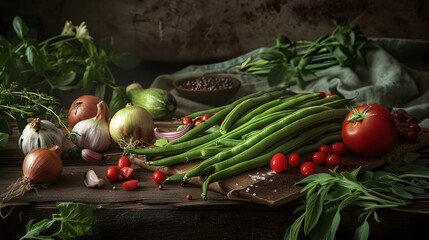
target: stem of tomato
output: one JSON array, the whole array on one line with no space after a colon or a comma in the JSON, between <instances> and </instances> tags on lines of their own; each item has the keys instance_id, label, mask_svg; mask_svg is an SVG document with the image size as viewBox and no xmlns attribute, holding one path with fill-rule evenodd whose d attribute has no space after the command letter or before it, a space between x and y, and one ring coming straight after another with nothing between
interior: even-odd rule
<instances>
[{"instance_id":1,"label":"stem of tomato","mask_svg":"<svg viewBox=\"0 0 429 240\"><path fill-rule=\"evenodd\" d=\"M371 105L369 105L361 112L360 112L356 109L351 110L352 114L352 116L346 121L354 123L363 121L365 119L372 116L374 116L377 114L370 114L367 112L371 109Z\"/></svg>"}]
</instances>

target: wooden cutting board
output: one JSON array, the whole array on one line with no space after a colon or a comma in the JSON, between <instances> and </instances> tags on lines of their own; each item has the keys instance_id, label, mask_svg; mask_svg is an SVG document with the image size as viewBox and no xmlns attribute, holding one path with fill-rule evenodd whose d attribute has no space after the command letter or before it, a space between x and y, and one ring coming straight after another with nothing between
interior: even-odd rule
<instances>
[{"instance_id":1,"label":"wooden cutting board","mask_svg":"<svg viewBox=\"0 0 429 240\"><path fill-rule=\"evenodd\" d=\"M240 200L246 200L274 207L285 204L303 195L301 192L302 186L294 184L304 178L300 173L298 168L289 168L284 172L277 174L271 172L269 166L262 168L246 172L229 179L214 183L209 186L209 189L225 194L231 199ZM416 151L426 146L429 146L429 129L423 129L419 134L417 143L409 143L399 140L394 145L391 152L381 157L371 158L358 156L352 153L347 153L342 156L342 164L337 171L352 171L360 167L364 170L371 170L384 164L386 159L397 156L400 156L408 152ZM167 168L162 168L167 174L182 173L199 162L192 162L185 164L180 164ZM144 168L154 171L156 168L145 165L143 160L136 158L137 164ZM197 185L201 185L205 177L193 178L191 183ZM330 167L324 166L318 166L317 172L328 172ZM301 156L305 160L309 160L311 156ZM210 198L210 192L207 197Z\"/></svg>"}]
</instances>

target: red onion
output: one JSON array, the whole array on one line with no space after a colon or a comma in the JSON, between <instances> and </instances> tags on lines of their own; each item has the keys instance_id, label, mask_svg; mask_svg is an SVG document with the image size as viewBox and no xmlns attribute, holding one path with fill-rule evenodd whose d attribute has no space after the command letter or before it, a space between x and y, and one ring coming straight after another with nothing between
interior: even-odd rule
<instances>
[{"instance_id":1,"label":"red onion","mask_svg":"<svg viewBox=\"0 0 429 240\"><path fill-rule=\"evenodd\" d=\"M68 111L68 124L71 129L80 121L91 118L95 117L97 113L97 104L103 100L98 97L91 95L83 95L74 100L70 107ZM106 122L109 122L109 110L108 105L104 102L105 106L104 107L104 114L103 114L106 118Z\"/></svg>"},{"instance_id":2,"label":"red onion","mask_svg":"<svg viewBox=\"0 0 429 240\"><path fill-rule=\"evenodd\" d=\"M20 197L33 188L38 185L47 185L52 184L58 181L62 175L63 165L62 161L60 157L61 152L61 148L59 146L55 146L49 149L38 148L31 151L25 156L22 167L23 175L14 183L9 187L7 192L0 195L1 201L2 203L12 199L16 197Z\"/></svg>"},{"instance_id":3,"label":"red onion","mask_svg":"<svg viewBox=\"0 0 429 240\"><path fill-rule=\"evenodd\" d=\"M192 124L188 124L184 126L184 128L178 131L165 131L157 128L156 127L154 131L155 133L155 137L158 139L162 138L166 138L170 143L183 135L187 132L192 128Z\"/></svg>"}]
</instances>

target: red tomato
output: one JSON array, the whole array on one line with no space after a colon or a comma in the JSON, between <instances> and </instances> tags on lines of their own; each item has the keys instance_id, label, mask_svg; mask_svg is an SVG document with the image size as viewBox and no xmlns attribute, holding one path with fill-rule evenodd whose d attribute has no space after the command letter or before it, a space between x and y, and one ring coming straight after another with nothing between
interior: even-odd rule
<instances>
[{"instance_id":1,"label":"red tomato","mask_svg":"<svg viewBox=\"0 0 429 240\"><path fill-rule=\"evenodd\" d=\"M197 126L205 121L201 118L199 118L195 119L195 121L193 122L193 126Z\"/></svg>"},{"instance_id":2,"label":"red tomato","mask_svg":"<svg viewBox=\"0 0 429 240\"><path fill-rule=\"evenodd\" d=\"M110 166L109 168L108 166L106 173L106 177L108 181L113 182L117 181L119 178L120 172L118 168L119 167L114 166Z\"/></svg>"},{"instance_id":3,"label":"red tomato","mask_svg":"<svg viewBox=\"0 0 429 240\"><path fill-rule=\"evenodd\" d=\"M122 167L124 168L120 169L120 174L122 178L126 180L130 180L134 178L134 169L130 167Z\"/></svg>"},{"instance_id":4,"label":"red tomato","mask_svg":"<svg viewBox=\"0 0 429 240\"><path fill-rule=\"evenodd\" d=\"M326 154L327 155L331 153L331 149L328 145L322 144L323 145L319 145L317 149L318 152L322 152Z\"/></svg>"},{"instance_id":5,"label":"red tomato","mask_svg":"<svg viewBox=\"0 0 429 240\"><path fill-rule=\"evenodd\" d=\"M289 155L288 160L288 165L292 167L296 167L299 166L300 162L300 155L296 153L293 153Z\"/></svg>"},{"instance_id":6,"label":"red tomato","mask_svg":"<svg viewBox=\"0 0 429 240\"><path fill-rule=\"evenodd\" d=\"M208 114L205 114L200 118L205 121L211 117L213 115L206 113Z\"/></svg>"},{"instance_id":7,"label":"red tomato","mask_svg":"<svg viewBox=\"0 0 429 240\"><path fill-rule=\"evenodd\" d=\"M313 174L316 173L316 168L317 165L310 161L309 161L302 163L302 164L300 168L300 173L304 176L308 176Z\"/></svg>"},{"instance_id":8,"label":"red tomato","mask_svg":"<svg viewBox=\"0 0 429 240\"><path fill-rule=\"evenodd\" d=\"M277 173L279 173L285 170L287 166L287 160L286 156L282 153L277 153L273 155L270 161L270 165L271 169Z\"/></svg>"},{"instance_id":9,"label":"red tomato","mask_svg":"<svg viewBox=\"0 0 429 240\"><path fill-rule=\"evenodd\" d=\"M333 167L340 166L342 162L341 158L339 158L341 157L335 154L328 154L330 155L326 156L326 164L331 167Z\"/></svg>"},{"instance_id":10,"label":"red tomato","mask_svg":"<svg viewBox=\"0 0 429 240\"><path fill-rule=\"evenodd\" d=\"M332 144L331 143L330 148L332 153L337 155L340 156L344 154L346 150L346 148L344 144L345 143L340 142L336 142Z\"/></svg>"},{"instance_id":11,"label":"red tomato","mask_svg":"<svg viewBox=\"0 0 429 240\"><path fill-rule=\"evenodd\" d=\"M165 173L164 173L160 171L155 171L154 173L153 171L152 177L153 181L158 184L162 184L166 178L166 177Z\"/></svg>"},{"instance_id":12,"label":"red tomato","mask_svg":"<svg viewBox=\"0 0 429 240\"><path fill-rule=\"evenodd\" d=\"M127 190L133 190L137 189L139 181L138 183L138 180L128 180L130 181L126 181L122 183L123 188Z\"/></svg>"},{"instance_id":13,"label":"red tomato","mask_svg":"<svg viewBox=\"0 0 429 240\"><path fill-rule=\"evenodd\" d=\"M354 108L346 117L343 123L342 132L342 136L343 142L348 149L359 155L371 157L379 156L388 152L394 143L396 138L396 123L388 110L382 106L377 104L365 104Z\"/></svg>"},{"instance_id":14,"label":"red tomato","mask_svg":"<svg viewBox=\"0 0 429 240\"><path fill-rule=\"evenodd\" d=\"M191 194L187 194L186 197L187 200L192 200L192 195Z\"/></svg>"},{"instance_id":15,"label":"red tomato","mask_svg":"<svg viewBox=\"0 0 429 240\"><path fill-rule=\"evenodd\" d=\"M131 161L128 157L124 156L121 156L118 161L118 168L121 169L124 167L130 167L131 165Z\"/></svg>"},{"instance_id":16,"label":"red tomato","mask_svg":"<svg viewBox=\"0 0 429 240\"><path fill-rule=\"evenodd\" d=\"M190 116L186 116L182 118L182 124L185 125L192 124L193 121L192 118L188 117Z\"/></svg>"},{"instance_id":17,"label":"red tomato","mask_svg":"<svg viewBox=\"0 0 429 240\"><path fill-rule=\"evenodd\" d=\"M323 152L316 152L312 155L312 159L314 163L318 165L322 165L325 164L326 160L326 154Z\"/></svg>"}]
</instances>

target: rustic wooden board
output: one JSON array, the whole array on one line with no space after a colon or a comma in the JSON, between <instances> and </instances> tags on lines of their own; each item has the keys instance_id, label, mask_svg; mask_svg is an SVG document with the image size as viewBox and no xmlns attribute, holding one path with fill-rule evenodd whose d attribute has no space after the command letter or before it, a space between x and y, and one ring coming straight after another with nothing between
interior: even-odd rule
<instances>
[{"instance_id":1,"label":"rustic wooden board","mask_svg":"<svg viewBox=\"0 0 429 240\"><path fill-rule=\"evenodd\" d=\"M71 158L63 156L65 166L63 177L59 183L50 186L46 189L40 188L38 192L31 191L19 200L24 203L50 201L72 201L76 200L95 203L113 203L134 201L145 203L163 202L167 203L180 202L186 194L180 184L175 183L167 184L160 192L150 179L150 172L158 168L146 166L141 159L135 159L134 163L142 168L137 171L138 178L142 180L140 188L143 191L129 192L111 190L114 184L108 183L102 189L88 189L83 184L83 173L90 168L95 169L102 178L107 165L116 164L117 157L121 154L121 150L113 143L111 149L104 154L106 159L102 165L91 165L79 158ZM209 200L216 200L228 198L233 200L250 201L272 207L283 205L301 196L301 187L294 184L303 178L299 173L299 169L289 169L285 172L280 174L273 174L268 167L258 169L240 174L235 177L211 184L209 189L213 191L208 193ZM407 152L416 150L429 145L429 129L423 129L419 136L418 143L412 144L398 141L390 153L382 158L364 158L348 153L343 158L343 165L339 168L340 172L344 170L351 171L360 166L364 169L373 169L383 164L386 157L401 155ZM0 151L0 189L4 189L19 177L23 156L14 140L18 138L16 128L7 149ZM186 190L193 195L195 199L199 199L201 191L199 187L205 178L194 178L191 182L194 186ZM186 164L181 164L168 168L161 169L171 174L185 171L199 162L194 162ZM318 167L319 172L328 171L327 167ZM168 123L159 123L164 127L169 127ZM429 152L427 148L421 152Z\"/></svg>"},{"instance_id":2,"label":"rustic wooden board","mask_svg":"<svg viewBox=\"0 0 429 240\"><path fill-rule=\"evenodd\" d=\"M285 172L278 174L273 174L268 166L262 168L246 172L229 179L214 183L209 186L209 189L227 195L230 199L237 200L247 200L272 207L280 206L298 198L303 195L300 191L302 187L294 184L304 178L297 168L290 168ZM359 167L366 170L371 170L384 164L386 158L403 155L404 153L417 150L429 145L429 129L423 129L419 136L418 141L413 144L398 140L392 148L392 151L382 157L373 158L361 157L351 153L347 153L342 157L343 163L337 171L352 171ZM167 168L161 169L168 174L182 173L199 162L192 162L185 164L180 164ZM204 179L200 177L192 179L191 183L195 185L201 185ZM142 160L136 163L142 167L152 171L157 168L146 166ZM329 168L325 166L318 166L318 172L328 172ZM303 156L304 160L309 160L310 156ZM210 192L208 196L210 199Z\"/></svg>"}]
</instances>

